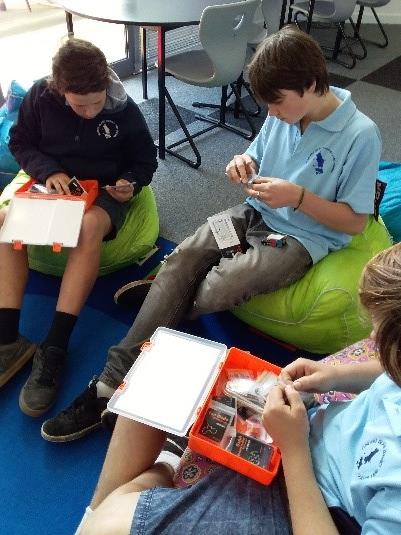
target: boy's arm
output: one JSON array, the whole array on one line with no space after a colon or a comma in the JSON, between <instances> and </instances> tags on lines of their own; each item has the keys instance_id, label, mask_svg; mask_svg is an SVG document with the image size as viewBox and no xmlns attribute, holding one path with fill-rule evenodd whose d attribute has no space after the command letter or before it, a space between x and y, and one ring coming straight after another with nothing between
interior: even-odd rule
<instances>
[{"instance_id":1,"label":"boy's arm","mask_svg":"<svg viewBox=\"0 0 401 535\"><path fill-rule=\"evenodd\" d=\"M150 183L157 168L157 151L145 120L138 107L131 101L129 101L130 112L125 120L130 122L130 131L124 142L122 149L125 162L125 168L120 177L130 182L135 181L136 185L134 192L136 195L142 188Z\"/></svg>"},{"instance_id":2,"label":"boy's arm","mask_svg":"<svg viewBox=\"0 0 401 535\"><path fill-rule=\"evenodd\" d=\"M312 533L328 535L339 535L324 500L314 474L308 441L309 429L308 417L300 395L289 385L284 387L275 387L270 392L263 413L263 424L279 448L281 452L293 531L293 535L308 535Z\"/></svg>"},{"instance_id":3,"label":"boy's arm","mask_svg":"<svg viewBox=\"0 0 401 535\"><path fill-rule=\"evenodd\" d=\"M347 203L326 200L313 193L306 188L283 179L272 177L260 177L250 186L244 188L247 194L265 203L272 208L291 207L300 211L311 217L320 223L332 229L352 235L362 232L366 224L368 218L367 214L356 213Z\"/></svg>"},{"instance_id":4,"label":"boy's arm","mask_svg":"<svg viewBox=\"0 0 401 535\"><path fill-rule=\"evenodd\" d=\"M282 459L293 531L293 535L309 535L312 533L328 535L338 535L338 531L333 521L316 480L313 469L309 448L305 448L286 452L282 452Z\"/></svg>"},{"instance_id":5,"label":"boy's arm","mask_svg":"<svg viewBox=\"0 0 401 535\"><path fill-rule=\"evenodd\" d=\"M347 364L334 366L329 363L323 363L303 358L299 358L281 370L280 381L285 384L289 383L293 383L294 388L298 391L317 393L327 392L333 390L354 393L358 393L369 388L376 378L384 372L379 360L372 360L357 364Z\"/></svg>"},{"instance_id":6,"label":"boy's arm","mask_svg":"<svg viewBox=\"0 0 401 535\"><path fill-rule=\"evenodd\" d=\"M328 201L305 189L302 202L298 209L307 215L311 217L320 223L332 229L352 235L361 233L366 225L368 218L368 214L357 214L347 203ZM303 188L296 186L299 191L300 196Z\"/></svg>"}]
</instances>

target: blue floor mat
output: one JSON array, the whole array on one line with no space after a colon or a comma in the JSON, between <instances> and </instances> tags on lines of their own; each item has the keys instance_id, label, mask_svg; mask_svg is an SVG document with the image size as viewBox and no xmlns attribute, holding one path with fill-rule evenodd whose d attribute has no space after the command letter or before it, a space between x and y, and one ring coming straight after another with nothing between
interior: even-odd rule
<instances>
[{"instance_id":1,"label":"blue floor mat","mask_svg":"<svg viewBox=\"0 0 401 535\"><path fill-rule=\"evenodd\" d=\"M72 535L92 495L102 464L110 435L101 429L80 440L64 444L54 444L44 441L40 435L40 428L43 421L63 409L83 390L92 376L102 370L108 347L117 342L124 336L136 312L118 308L113 301L113 294L122 285L132 280L144 277L175 246L170 241L158 240L159 252L148 260L143 266L134 266L103 277L98 280L80 316L72 336L64 382L56 404L47 415L34 419L23 414L18 407L18 395L31 370L29 364L0 390L0 401L2 409L0 413L0 496L0 533L6 535ZM180 330L240 348L283 366L298 356L300 352L256 333L228 312L206 316L195 322L185 322L180 325ZM31 272L28 284L21 320L21 332L36 342L40 342L47 332L53 315L60 282L58 278Z\"/></svg>"}]
</instances>

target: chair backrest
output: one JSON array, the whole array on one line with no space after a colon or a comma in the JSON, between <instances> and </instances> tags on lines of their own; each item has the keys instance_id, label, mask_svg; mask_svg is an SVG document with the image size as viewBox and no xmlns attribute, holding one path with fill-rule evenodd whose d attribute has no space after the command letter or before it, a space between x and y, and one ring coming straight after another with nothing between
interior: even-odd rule
<instances>
[{"instance_id":1,"label":"chair backrest","mask_svg":"<svg viewBox=\"0 0 401 535\"><path fill-rule=\"evenodd\" d=\"M259 44L267 36L277 32L280 28L280 24L282 5L280 1L276 0L261 0L261 6L256 11L252 26L252 36L248 41L250 45ZM391 1L389 0L380 0L383 1Z\"/></svg>"},{"instance_id":2,"label":"chair backrest","mask_svg":"<svg viewBox=\"0 0 401 535\"><path fill-rule=\"evenodd\" d=\"M247 0L239 2L206 7L201 17L199 29L199 37L203 48L214 66L214 74L210 81L209 86L223 86L234 82L239 76L244 68L249 34L255 11L260 4L260 0Z\"/></svg>"},{"instance_id":3,"label":"chair backrest","mask_svg":"<svg viewBox=\"0 0 401 535\"><path fill-rule=\"evenodd\" d=\"M330 23L344 22L351 18L355 9L357 0L326 0L315 4L315 7L313 13L313 19ZM293 8L296 12L297 4L301 4L302 13L309 8L304 6L305 2L302 0L299 2L295 1Z\"/></svg>"},{"instance_id":4,"label":"chair backrest","mask_svg":"<svg viewBox=\"0 0 401 535\"><path fill-rule=\"evenodd\" d=\"M267 34L269 35L276 32L280 29L280 21L281 15L282 3L277 0L262 0L262 4L261 7L263 15L267 28Z\"/></svg>"},{"instance_id":5,"label":"chair backrest","mask_svg":"<svg viewBox=\"0 0 401 535\"><path fill-rule=\"evenodd\" d=\"M341 22L346 21L352 16L355 9L356 4L356 0L332 0L333 7L334 9L332 14L330 15L329 20L332 22Z\"/></svg>"}]
</instances>

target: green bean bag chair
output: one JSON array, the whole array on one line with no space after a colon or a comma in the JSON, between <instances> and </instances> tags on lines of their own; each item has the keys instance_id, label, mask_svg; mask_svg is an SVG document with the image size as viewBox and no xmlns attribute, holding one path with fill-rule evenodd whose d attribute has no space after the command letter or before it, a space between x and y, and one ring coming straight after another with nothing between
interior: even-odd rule
<instances>
[{"instance_id":1,"label":"green bean bag chair","mask_svg":"<svg viewBox=\"0 0 401 535\"><path fill-rule=\"evenodd\" d=\"M303 278L290 286L271 293L258 295L232 310L236 316L253 327L267 334L308 351L321 354L333 353L369 335L371 328L370 322L363 313L359 304L358 293L359 280L364 266L375 254L391 245L391 239L382 221L377 222L371 217L363 233L354 237L348 246L339 251L332 252L312 267Z\"/></svg>"},{"instance_id":2,"label":"green bean bag chair","mask_svg":"<svg viewBox=\"0 0 401 535\"><path fill-rule=\"evenodd\" d=\"M154 193L148 185L136 196L132 200L124 223L115 239L102 243L99 275L107 274L132 264L146 255L153 248L159 232L159 222ZM31 268L46 274L62 276L67 259L67 254L64 249L59 253L54 253L51 247L30 245L28 249L29 264ZM13 181L5 188L0 198L0 208L8 203L15 191L30 178L21 170Z\"/></svg>"}]
</instances>

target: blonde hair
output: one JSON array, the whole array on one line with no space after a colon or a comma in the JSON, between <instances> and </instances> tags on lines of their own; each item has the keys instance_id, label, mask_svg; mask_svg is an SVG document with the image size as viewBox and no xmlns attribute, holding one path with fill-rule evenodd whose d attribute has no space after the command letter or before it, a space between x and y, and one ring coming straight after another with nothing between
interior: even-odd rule
<instances>
[{"instance_id":1,"label":"blonde hair","mask_svg":"<svg viewBox=\"0 0 401 535\"><path fill-rule=\"evenodd\" d=\"M380 361L384 369L397 385L401 386L401 244L397 244L376 255L366 266L362 274L360 288L360 301L364 307L371 315L375 330L375 336L378 347Z\"/></svg>"}]
</instances>

